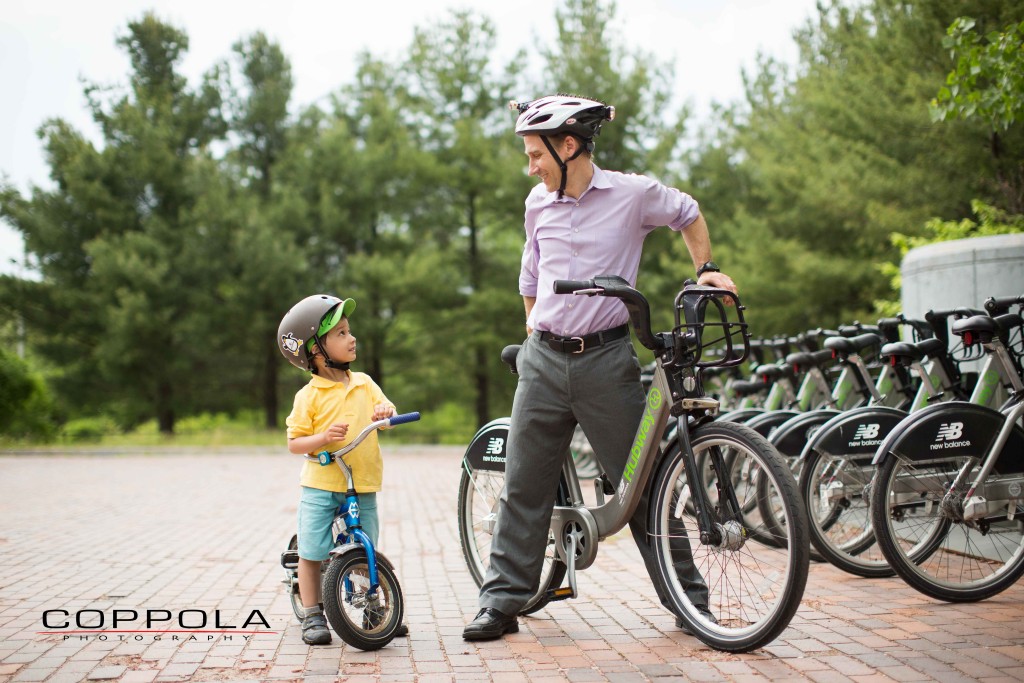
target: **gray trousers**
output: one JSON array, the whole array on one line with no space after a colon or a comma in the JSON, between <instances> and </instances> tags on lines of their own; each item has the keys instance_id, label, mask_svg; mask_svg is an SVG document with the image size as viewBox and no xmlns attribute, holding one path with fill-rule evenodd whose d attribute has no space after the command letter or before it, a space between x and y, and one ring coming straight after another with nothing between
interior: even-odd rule
<instances>
[{"instance_id":1,"label":"gray trousers","mask_svg":"<svg viewBox=\"0 0 1024 683\"><path fill-rule=\"evenodd\" d=\"M552 350L535 332L524 342L517 359L518 379L506 452L505 488L499 502L499 511L491 545L490 564L480 592L479 606L494 608L506 614L517 614L538 589L544 552L561 469L577 422L592 445L601 466L614 486L618 486L645 404L638 359L628 336L578 355ZM673 612L667 590L659 578L651 540L648 534L648 495L644 496L629 524L662 605ZM692 603L707 605L707 587L693 564L689 546L685 542L672 553L675 569Z\"/></svg>"}]
</instances>

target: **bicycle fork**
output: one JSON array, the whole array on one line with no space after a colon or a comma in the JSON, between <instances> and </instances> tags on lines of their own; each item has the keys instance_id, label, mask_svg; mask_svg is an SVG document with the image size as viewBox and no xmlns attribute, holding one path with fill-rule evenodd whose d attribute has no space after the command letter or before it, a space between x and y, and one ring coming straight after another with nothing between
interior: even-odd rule
<instances>
[{"instance_id":1,"label":"bicycle fork","mask_svg":"<svg viewBox=\"0 0 1024 683\"><path fill-rule=\"evenodd\" d=\"M700 539L703 545L732 550L738 550L746 542L747 530L743 525L739 513L740 507L734 488L728 478L728 472L720 447L714 446L708 449L711 467L716 476L716 484L719 494L719 503L724 523L720 523L712 518L713 506L706 487L702 483L690 438L688 421L685 414L676 417L677 425L677 433L682 451L684 467L697 522Z\"/></svg>"}]
</instances>

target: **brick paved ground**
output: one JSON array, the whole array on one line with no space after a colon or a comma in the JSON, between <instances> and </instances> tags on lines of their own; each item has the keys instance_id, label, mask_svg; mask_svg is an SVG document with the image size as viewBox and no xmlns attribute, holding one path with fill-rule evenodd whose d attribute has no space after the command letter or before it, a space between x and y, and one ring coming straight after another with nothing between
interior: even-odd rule
<instances>
[{"instance_id":1,"label":"brick paved ground","mask_svg":"<svg viewBox=\"0 0 1024 683\"><path fill-rule=\"evenodd\" d=\"M297 462L282 451L49 456L23 455L0 458L0 681L313 681L495 681L790 680L839 681L1024 681L1024 583L987 602L964 605L940 604L914 592L897 579L861 580L824 565L814 565L803 605L789 629L770 648L740 656L713 651L675 629L672 618L651 599L624 588L648 584L639 556L626 535L608 540L595 565L580 576L581 599L558 603L521 622L521 632L500 641L472 645L461 640L462 625L476 610L476 590L461 557L455 515L460 453L456 448L386 447L388 488L382 496L383 549L395 564L405 595L412 636L368 654L339 643L313 649L303 645L280 579L279 555L292 532L297 496ZM240 626L254 609L267 618L272 632L249 636L198 633L194 641L142 634L108 634L106 640L43 630L43 610L101 610L108 624L113 610L159 609L220 611L220 626Z\"/></svg>"}]
</instances>

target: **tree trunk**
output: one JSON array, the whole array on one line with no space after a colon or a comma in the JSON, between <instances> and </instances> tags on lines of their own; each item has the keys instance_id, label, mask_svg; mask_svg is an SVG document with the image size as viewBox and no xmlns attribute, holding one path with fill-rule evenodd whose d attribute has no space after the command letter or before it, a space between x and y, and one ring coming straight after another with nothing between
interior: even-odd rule
<instances>
[{"instance_id":1,"label":"tree trunk","mask_svg":"<svg viewBox=\"0 0 1024 683\"><path fill-rule=\"evenodd\" d=\"M159 433L167 435L173 435L175 423L175 414L171 404L171 399L173 391L170 383L166 381L161 381L157 388L157 414Z\"/></svg>"},{"instance_id":2,"label":"tree trunk","mask_svg":"<svg viewBox=\"0 0 1024 683\"><path fill-rule=\"evenodd\" d=\"M278 425L278 413L279 407L277 386L278 382L279 352L274 346L268 344L264 359L265 361L263 376L263 401L265 417L265 425L267 429L276 429Z\"/></svg>"}]
</instances>

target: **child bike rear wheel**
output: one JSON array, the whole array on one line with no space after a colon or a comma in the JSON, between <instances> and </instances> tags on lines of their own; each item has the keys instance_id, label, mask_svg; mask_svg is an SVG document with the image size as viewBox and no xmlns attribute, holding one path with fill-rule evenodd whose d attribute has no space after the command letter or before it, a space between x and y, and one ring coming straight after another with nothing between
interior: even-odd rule
<instances>
[{"instance_id":1,"label":"child bike rear wheel","mask_svg":"<svg viewBox=\"0 0 1024 683\"><path fill-rule=\"evenodd\" d=\"M771 643L788 625L799 606L807 580L809 564L809 544L807 515L789 466L765 438L744 425L717 422L699 426L690 436L695 459L717 450L710 462L718 462L724 468L733 458L747 458L758 467L763 480L758 487L732 488L727 471L714 478L720 483L717 498L713 498L710 513L718 538L700 538L682 452L678 441L671 444L661 464L651 495L651 522L656 560L661 578L676 612L698 639L715 649L732 652L747 652ZM760 520L770 515L764 506L776 505L775 523L783 526L781 534L768 543L755 540L768 530L747 528L754 516L742 512L761 491L770 494L753 504L760 507ZM693 565L710 591L697 589L686 556L692 557ZM731 488L739 509L727 513L730 508ZM705 618L708 611L716 621Z\"/></svg>"},{"instance_id":2,"label":"child bike rear wheel","mask_svg":"<svg viewBox=\"0 0 1024 683\"><path fill-rule=\"evenodd\" d=\"M369 568L365 549L358 547L333 558L323 579L324 609L329 622L334 630L343 641L352 646L365 651L380 649L392 641L402 621L404 610L404 599L396 575L382 555L377 554L377 570L379 585L375 592L370 592Z\"/></svg>"}]
</instances>

